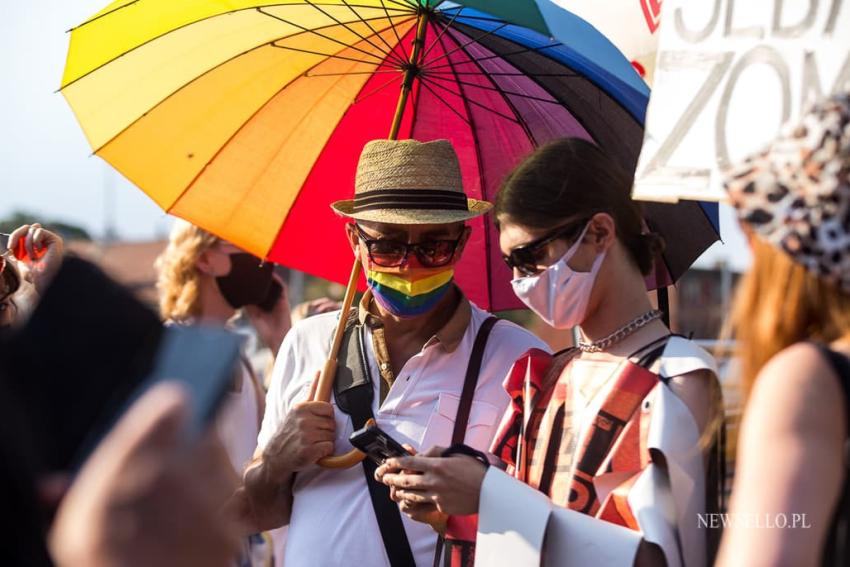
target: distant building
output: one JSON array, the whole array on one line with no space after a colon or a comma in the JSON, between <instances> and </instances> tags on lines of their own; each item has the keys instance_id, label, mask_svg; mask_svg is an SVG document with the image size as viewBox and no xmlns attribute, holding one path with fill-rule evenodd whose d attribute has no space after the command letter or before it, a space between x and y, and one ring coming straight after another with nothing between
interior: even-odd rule
<instances>
[{"instance_id":1,"label":"distant building","mask_svg":"<svg viewBox=\"0 0 850 567\"><path fill-rule=\"evenodd\" d=\"M154 265L155 259L166 248L167 240L144 242L124 242L118 241L107 243L83 241L71 241L66 244L69 251L100 266L107 274L130 289L144 302L154 308L158 306L156 287L157 274Z\"/></svg>"}]
</instances>

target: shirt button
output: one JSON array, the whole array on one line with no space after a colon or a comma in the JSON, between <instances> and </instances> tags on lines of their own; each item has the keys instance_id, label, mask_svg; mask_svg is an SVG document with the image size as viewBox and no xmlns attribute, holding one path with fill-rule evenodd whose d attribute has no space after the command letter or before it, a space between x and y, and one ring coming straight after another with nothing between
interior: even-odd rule
<instances>
[{"instance_id":1,"label":"shirt button","mask_svg":"<svg viewBox=\"0 0 850 567\"><path fill-rule=\"evenodd\" d=\"M386 362L382 362L384 363L381 363L380 367L382 371L385 371L389 369L389 364Z\"/></svg>"}]
</instances>

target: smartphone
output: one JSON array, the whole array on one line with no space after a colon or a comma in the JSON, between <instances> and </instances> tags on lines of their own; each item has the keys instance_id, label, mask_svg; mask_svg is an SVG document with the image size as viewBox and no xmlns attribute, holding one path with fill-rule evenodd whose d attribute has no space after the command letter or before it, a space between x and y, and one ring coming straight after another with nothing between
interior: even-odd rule
<instances>
[{"instance_id":1,"label":"smartphone","mask_svg":"<svg viewBox=\"0 0 850 567\"><path fill-rule=\"evenodd\" d=\"M257 304L258 307L265 312L271 312L282 296L283 286L275 279L273 279L270 286L269 291L266 297L262 302Z\"/></svg>"},{"instance_id":2,"label":"smartphone","mask_svg":"<svg viewBox=\"0 0 850 567\"><path fill-rule=\"evenodd\" d=\"M399 443L376 425L368 425L358 430L353 432L349 438L350 443L356 448L364 452L372 461L378 465L382 464L385 460L394 457L411 456L412 454Z\"/></svg>"},{"instance_id":3,"label":"smartphone","mask_svg":"<svg viewBox=\"0 0 850 567\"><path fill-rule=\"evenodd\" d=\"M197 435L207 427L217 412L227 392L232 386L239 359L244 337L228 330L213 327L193 326L185 327L171 326L166 328L154 361L153 370L130 401L131 403L153 384L164 381L177 381L188 391L191 409L189 429L190 434Z\"/></svg>"}]
</instances>

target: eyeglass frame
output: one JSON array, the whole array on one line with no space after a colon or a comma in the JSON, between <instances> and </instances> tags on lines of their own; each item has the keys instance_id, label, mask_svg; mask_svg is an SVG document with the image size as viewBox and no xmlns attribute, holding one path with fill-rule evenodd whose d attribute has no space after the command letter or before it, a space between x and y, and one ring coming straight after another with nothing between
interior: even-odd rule
<instances>
[{"instance_id":1,"label":"eyeglass frame","mask_svg":"<svg viewBox=\"0 0 850 567\"><path fill-rule=\"evenodd\" d=\"M358 236L366 246L367 251L370 261L381 267L399 267L406 264L412 250L417 258L424 267L431 268L443 267L449 265L455 257L457 249L466 233L466 226L461 232L457 239L432 239L416 243L407 243L392 239L373 238L369 235L356 223L351 223L356 231ZM385 265L376 261L372 252L372 245L379 242L393 243L404 247L404 253L399 263L391 265ZM445 262L437 264L432 264L423 260L423 254L421 250L421 246L427 243L452 243L452 248L450 254Z\"/></svg>"},{"instance_id":2,"label":"eyeglass frame","mask_svg":"<svg viewBox=\"0 0 850 567\"><path fill-rule=\"evenodd\" d=\"M596 213L570 221L556 228L539 238L525 244L512 248L508 255L502 255L502 259L507 265L509 269L518 271L524 276L532 276L542 272L545 268L530 270L524 268L524 266L534 265L537 269L536 257L542 249L550 243L573 234L578 235L583 227L591 220ZM514 256L517 254L529 254L528 260L524 262Z\"/></svg>"}]
</instances>

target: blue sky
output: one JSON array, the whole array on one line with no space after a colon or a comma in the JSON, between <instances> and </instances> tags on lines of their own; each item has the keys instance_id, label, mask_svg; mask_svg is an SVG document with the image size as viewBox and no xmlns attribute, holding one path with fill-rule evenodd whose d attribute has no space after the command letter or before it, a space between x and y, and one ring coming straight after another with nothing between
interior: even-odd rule
<instances>
[{"instance_id":1,"label":"blue sky","mask_svg":"<svg viewBox=\"0 0 850 567\"><path fill-rule=\"evenodd\" d=\"M36 2L4 3L4 19L0 25L0 48L5 55L0 61L0 74L4 79L4 88L0 90L0 123L5 139L0 148L0 217L17 210L31 211L44 217L58 219L82 225L100 237L107 226L107 216L111 217L119 237L132 240L145 240L167 234L171 221L150 199L99 158L94 156L63 97L57 92L65 60L68 38L67 29L83 21L106 4L105 0L40 0ZM704 267L725 259L734 267L740 269L747 265L746 245L727 209L722 216L722 231L726 245L714 245L698 263Z\"/></svg>"},{"instance_id":2,"label":"blue sky","mask_svg":"<svg viewBox=\"0 0 850 567\"><path fill-rule=\"evenodd\" d=\"M67 29L81 22L106 4L104 0L40 0L36 2L4 3L0 48L4 54L0 64L0 74L4 79L4 87L0 92L0 123L5 139L0 148L0 185L2 192L0 215L4 216L15 210L24 210L83 225L97 235L103 234L107 207L113 211L117 231L123 237L131 239L147 239L159 234L167 234L170 222L167 216L145 195L99 158L91 155L91 150L63 96L56 91L60 83L68 41Z\"/></svg>"}]
</instances>

